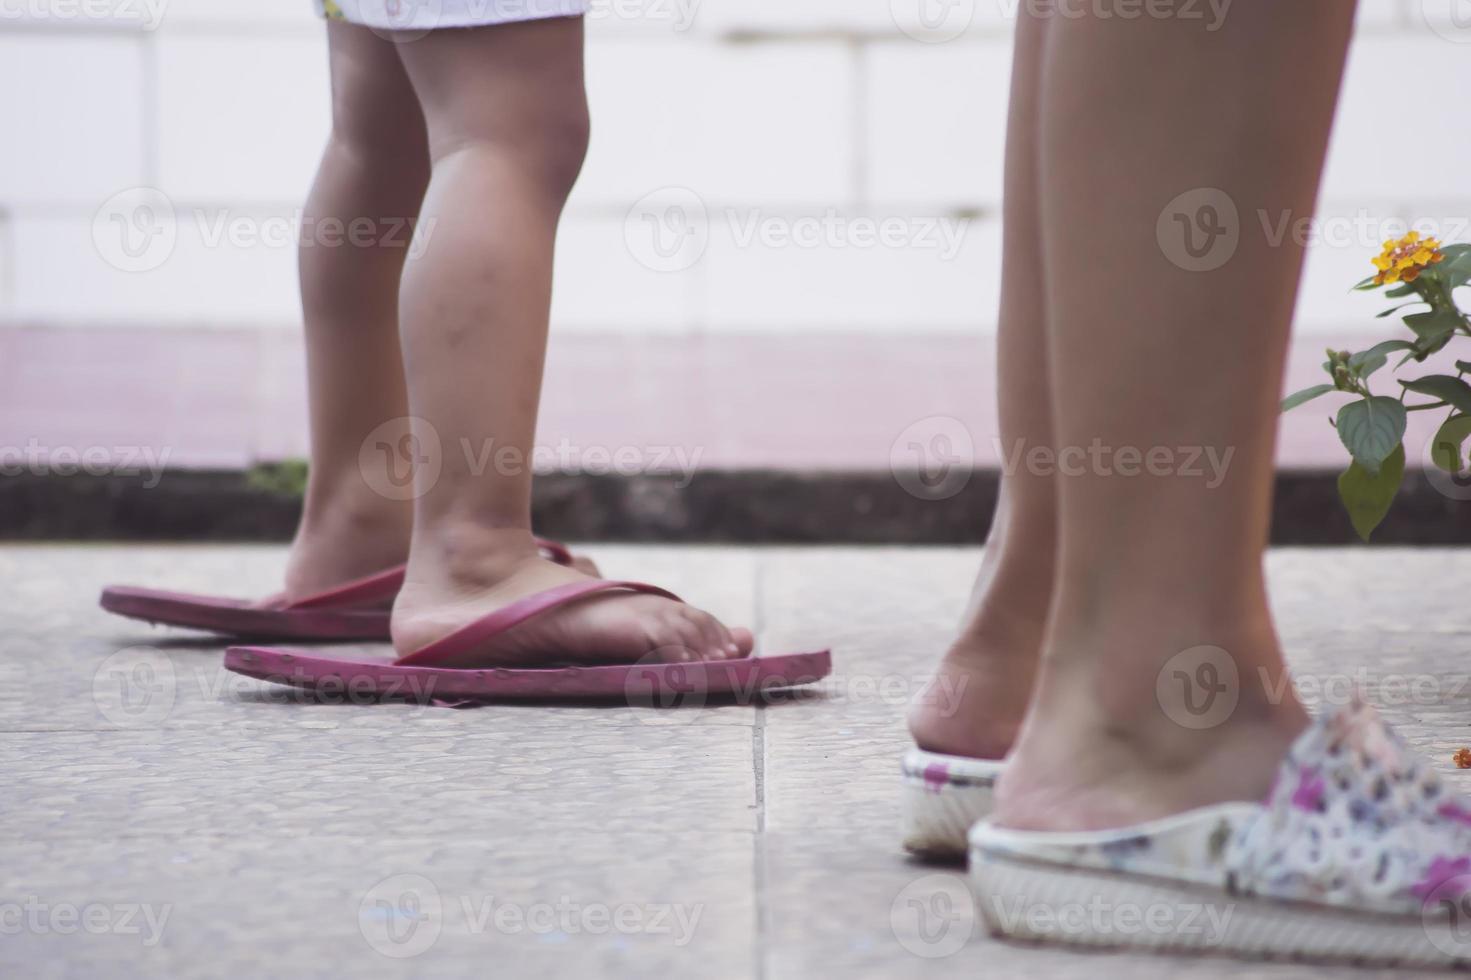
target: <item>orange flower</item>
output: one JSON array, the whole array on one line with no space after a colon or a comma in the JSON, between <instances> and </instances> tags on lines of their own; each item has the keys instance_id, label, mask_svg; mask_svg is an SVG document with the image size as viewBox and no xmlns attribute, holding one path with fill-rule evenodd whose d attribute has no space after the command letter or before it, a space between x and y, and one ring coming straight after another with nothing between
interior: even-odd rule
<instances>
[{"instance_id":1,"label":"orange flower","mask_svg":"<svg viewBox=\"0 0 1471 980\"><path fill-rule=\"evenodd\" d=\"M1418 232L1412 231L1401 239L1385 241L1381 255L1371 260L1378 271L1374 278L1375 285L1414 282L1426 268L1443 260L1444 256L1440 250L1441 242L1433 237L1422 238Z\"/></svg>"},{"instance_id":2,"label":"orange flower","mask_svg":"<svg viewBox=\"0 0 1471 980\"><path fill-rule=\"evenodd\" d=\"M1471 769L1471 749L1461 748L1454 753L1453 760L1458 769Z\"/></svg>"}]
</instances>

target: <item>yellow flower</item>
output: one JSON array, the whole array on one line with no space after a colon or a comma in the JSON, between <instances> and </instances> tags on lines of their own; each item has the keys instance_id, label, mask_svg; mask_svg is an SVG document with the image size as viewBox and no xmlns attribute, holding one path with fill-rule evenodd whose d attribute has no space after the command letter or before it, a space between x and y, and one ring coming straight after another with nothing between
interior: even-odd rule
<instances>
[{"instance_id":1,"label":"yellow flower","mask_svg":"<svg viewBox=\"0 0 1471 980\"><path fill-rule=\"evenodd\" d=\"M1374 284L1381 285L1415 281L1426 268L1443 260L1444 256L1440 249L1441 243L1434 237L1422 238L1419 232L1411 231L1401 239L1384 241L1382 253L1371 260L1378 272L1374 278Z\"/></svg>"}]
</instances>

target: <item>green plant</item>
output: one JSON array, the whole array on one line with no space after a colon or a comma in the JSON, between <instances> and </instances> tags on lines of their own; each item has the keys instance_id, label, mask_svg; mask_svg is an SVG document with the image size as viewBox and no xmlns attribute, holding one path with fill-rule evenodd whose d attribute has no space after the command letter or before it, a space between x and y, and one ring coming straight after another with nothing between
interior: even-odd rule
<instances>
[{"instance_id":1,"label":"green plant","mask_svg":"<svg viewBox=\"0 0 1471 980\"><path fill-rule=\"evenodd\" d=\"M256 464L246 473L246 485L251 488L285 496L302 497L305 493L308 471L307 460L291 459L279 462Z\"/></svg>"},{"instance_id":2,"label":"green plant","mask_svg":"<svg viewBox=\"0 0 1471 980\"><path fill-rule=\"evenodd\" d=\"M1385 289L1386 298L1405 301L1378 314L1382 318L1398 313L1414 337L1387 340L1357 353L1330 350L1323 366L1332 381L1295 392L1281 403L1284 412L1331 392L1355 396L1340 408L1333 423L1352 460L1338 481L1339 495L1358 534L1366 541L1388 512L1403 480L1406 458L1403 441L1409 412L1448 409L1448 413L1433 440L1431 464L1456 475L1467 467L1465 444L1471 436L1471 385L1465 380L1471 361L1455 361L1457 375L1435 374L1409 379L1395 378L1401 389L1396 396L1373 393L1369 380L1396 354L1402 354L1393 371L1412 361L1419 363L1446 347L1455 336L1471 337L1471 320L1455 305L1454 290L1471 282L1471 244L1442 245L1413 231L1402 239L1388 241L1374 263L1378 273L1353 287L1357 290ZM1411 393L1431 400L1409 403Z\"/></svg>"}]
</instances>

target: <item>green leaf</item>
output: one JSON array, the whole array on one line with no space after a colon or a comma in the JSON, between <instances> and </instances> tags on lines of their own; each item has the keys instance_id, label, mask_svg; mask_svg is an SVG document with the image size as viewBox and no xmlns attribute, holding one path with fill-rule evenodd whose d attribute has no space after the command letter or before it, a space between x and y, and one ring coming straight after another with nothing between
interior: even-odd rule
<instances>
[{"instance_id":1,"label":"green leaf","mask_svg":"<svg viewBox=\"0 0 1471 980\"><path fill-rule=\"evenodd\" d=\"M1471 279L1471 245L1462 243L1443 246L1441 250L1445 257L1443 261L1432 266L1425 273L1431 275L1451 289L1466 285Z\"/></svg>"},{"instance_id":2,"label":"green leaf","mask_svg":"<svg viewBox=\"0 0 1471 980\"><path fill-rule=\"evenodd\" d=\"M1471 362L1456 360L1455 365L1458 371L1467 372L1471 372Z\"/></svg>"},{"instance_id":3,"label":"green leaf","mask_svg":"<svg viewBox=\"0 0 1471 980\"><path fill-rule=\"evenodd\" d=\"M1413 285L1408 283L1403 283L1386 291L1385 296L1389 298L1398 298L1412 294L1416 292Z\"/></svg>"},{"instance_id":4,"label":"green leaf","mask_svg":"<svg viewBox=\"0 0 1471 980\"><path fill-rule=\"evenodd\" d=\"M1346 404L1339 410L1336 426L1340 439L1356 461L1369 473L1377 473L1381 464L1403 440L1407 418L1404 405L1396 399L1385 396L1375 396Z\"/></svg>"},{"instance_id":5,"label":"green leaf","mask_svg":"<svg viewBox=\"0 0 1471 980\"><path fill-rule=\"evenodd\" d=\"M1417 305L1422 301L1418 301L1402 304L1398 306L1389 308L1377 314L1375 318L1384 318L1389 316L1400 310L1412 306Z\"/></svg>"},{"instance_id":6,"label":"green leaf","mask_svg":"<svg viewBox=\"0 0 1471 980\"><path fill-rule=\"evenodd\" d=\"M1374 289L1379 287L1379 284L1375 283L1375 276L1370 276L1354 285L1351 290L1365 291Z\"/></svg>"},{"instance_id":7,"label":"green leaf","mask_svg":"<svg viewBox=\"0 0 1471 980\"><path fill-rule=\"evenodd\" d=\"M1461 323L1460 316L1453 310L1442 309L1407 315L1403 320L1417 336L1426 341L1436 341L1453 333Z\"/></svg>"},{"instance_id":8,"label":"green leaf","mask_svg":"<svg viewBox=\"0 0 1471 980\"><path fill-rule=\"evenodd\" d=\"M1319 384L1299 391L1289 396L1283 400L1281 410L1284 413L1298 406L1314 399L1322 395L1336 390L1336 386L1332 384Z\"/></svg>"},{"instance_id":9,"label":"green leaf","mask_svg":"<svg viewBox=\"0 0 1471 980\"><path fill-rule=\"evenodd\" d=\"M1405 468L1405 453L1402 444L1396 446L1376 472L1367 470L1354 461L1338 480L1338 488L1341 500L1357 533L1366 542L1386 515L1402 482Z\"/></svg>"},{"instance_id":10,"label":"green leaf","mask_svg":"<svg viewBox=\"0 0 1471 980\"><path fill-rule=\"evenodd\" d=\"M1455 415L1444 422L1434 437L1431 448L1431 460L1438 468L1454 474L1460 472L1464 463L1463 447L1466 440L1471 437L1471 415Z\"/></svg>"},{"instance_id":11,"label":"green leaf","mask_svg":"<svg viewBox=\"0 0 1471 980\"><path fill-rule=\"evenodd\" d=\"M1431 375L1423 378L1400 382L1403 387L1418 393L1428 395L1452 405L1462 413L1471 414L1471 385L1462 379L1447 375Z\"/></svg>"},{"instance_id":12,"label":"green leaf","mask_svg":"<svg viewBox=\"0 0 1471 980\"><path fill-rule=\"evenodd\" d=\"M1365 351L1352 355L1348 361L1348 368L1361 378L1367 378L1385 365L1389 353L1400 350L1414 350L1415 344L1404 340L1390 340L1381 343Z\"/></svg>"}]
</instances>

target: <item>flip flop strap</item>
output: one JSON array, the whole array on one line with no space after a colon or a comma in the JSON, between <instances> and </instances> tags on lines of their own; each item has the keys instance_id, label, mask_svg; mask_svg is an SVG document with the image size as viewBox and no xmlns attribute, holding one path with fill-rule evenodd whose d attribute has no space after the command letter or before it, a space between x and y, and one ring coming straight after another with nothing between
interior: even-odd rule
<instances>
[{"instance_id":1,"label":"flip flop strap","mask_svg":"<svg viewBox=\"0 0 1471 980\"><path fill-rule=\"evenodd\" d=\"M291 611L354 607L374 603L390 602L404 584L405 566L401 565L335 587L286 605L281 608Z\"/></svg>"},{"instance_id":2,"label":"flip flop strap","mask_svg":"<svg viewBox=\"0 0 1471 980\"><path fill-rule=\"evenodd\" d=\"M536 537L535 541L539 549L545 557L559 565L568 566L573 565L573 556L569 549L563 544L554 540Z\"/></svg>"},{"instance_id":3,"label":"flip flop strap","mask_svg":"<svg viewBox=\"0 0 1471 980\"><path fill-rule=\"evenodd\" d=\"M400 565L344 584L280 607L290 611L353 607L392 601L403 586L406 566ZM534 539L539 550L550 560L560 565L571 566L573 558L570 550L559 542L538 537Z\"/></svg>"},{"instance_id":4,"label":"flip flop strap","mask_svg":"<svg viewBox=\"0 0 1471 980\"><path fill-rule=\"evenodd\" d=\"M396 661L397 666L434 666L456 657L538 615L589 596L616 591L656 595L679 602L683 601L671 592L655 586L637 582L594 579L571 583L524 597Z\"/></svg>"}]
</instances>

